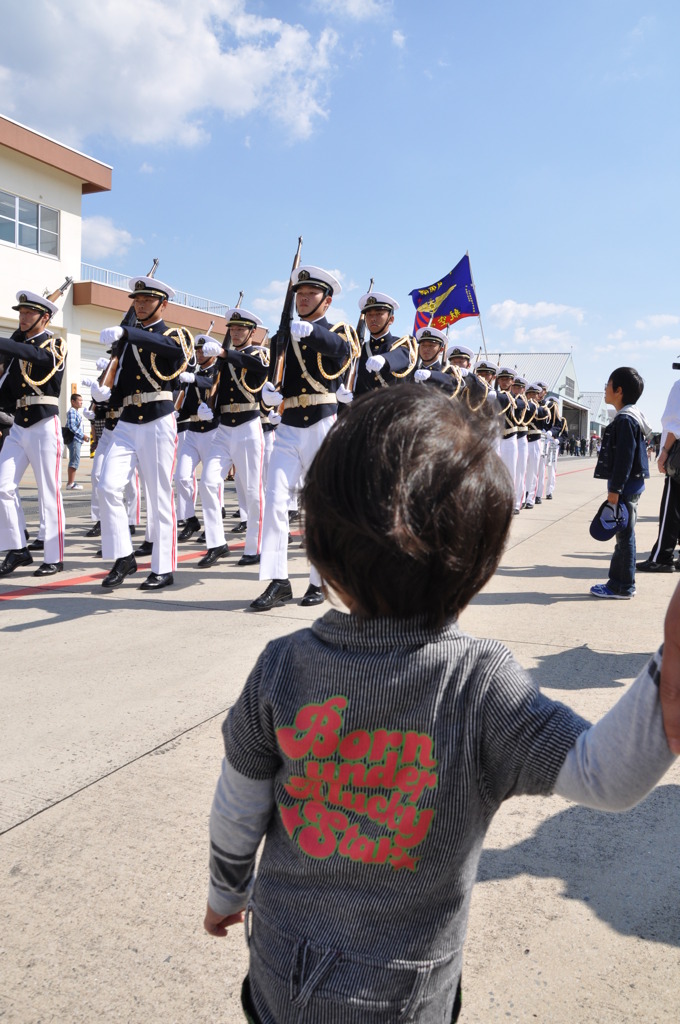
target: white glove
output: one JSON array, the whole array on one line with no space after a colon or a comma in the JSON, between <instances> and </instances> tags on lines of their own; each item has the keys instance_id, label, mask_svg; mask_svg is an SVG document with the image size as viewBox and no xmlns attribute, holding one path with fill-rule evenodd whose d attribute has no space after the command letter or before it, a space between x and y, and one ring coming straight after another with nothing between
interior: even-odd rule
<instances>
[{"instance_id":1,"label":"white glove","mask_svg":"<svg viewBox=\"0 0 680 1024\"><path fill-rule=\"evenodd\" d=\"M97 381L87 378L81 379L81 385L86 388L91 388L97 384Z\"/></svg>"},{"instance_id":2,"label":"white glove","mask_svg":"<svg viewBox=\"0 0 680 1024\"><path fill-rule=\"evenodd\" d=\"M272 409L268 414L268 421L274 426L278 425L281 421L281 416Z\"/></svg>"},{"instance_id":3,"label":"white glove","mask_svg":"<svg viewBox=\"0 0 680 1024\"><path fill-rule=\"evenodd\" d=\"M420 368L415 371L414 376L414 380L418 382L423 382L429 379L431 375L431 371L425 368Z\"/></svg>"},{"instance_id":4,"label":"white glove","mask_svg":"<svg viewBox=\"0 0 680 1024\"><path fill-rule=\"evenodd\" d=\"M337 401L344 404L348 404L352 402L354 397L353 392L341 384L338 388L336 395Z\"/></svg>"},{"instance_id":5,"label":"white glove","mask_svg":"<svg viewBox=\"0 0 680 1024\"><path fill-rule=\"evenodd\" d=\"M103 329L100 333L100 342L108 346L111 345L120 340L124 337L124 329L119 326L111 327Z\"/></svg>"},{"instance_id":6,"label":"white glove","mask_svg":"<svg viewBox=\"0 0 680 1024\"><path fill-rule=\"evenodd\" d=\"M84 409L83 412L84 417L91 421L95 421L95 412L90 409Z\"/></svg>"},{"instance_id":7,"label":"white glove","mask_svg":"<svg viewBox=\"0 0 680 1024\"><path fill-rule=\"evenodd\" d=\"M105 385L100 387L95 381L91 386L91 397L97 402L105 402L109 400L111 396L111 388Z\"/></svg>"},{"instance_id":8,"label":"white glove","mask_svg":"<svg viewBox=\"0 0 680 1024\"><path fill-rule=\"evenodd\" d=\"M198 407L197 412L198 419L202 421L209 422L213 420L214 416L213 410L205 403L201 402Z\"/></svg>"},{"instance_id":9,"label":"white glove","mask_svg":"<svg viewBox=\"0 0 680 1024\"><path fill-rule=\"evenodd\" d=\"M179 420L180 416L180 411L175 409L173 414L176 420Z\"/></svg>"},{"instance_id":10,"label":"white glove","mask_svg":"<svg viewBox=\"0 0 680 1024\"><path fill-rule=\"evenodd\" d=\"M185 383L192 384L195 380L195 373L188 371L182 371L179 375L180 382Z\"/></svg>"},{"instance_id":11,"label":"white glove","mask_svg":"<svg viewBox=\"0 0 680 1024\"><path fill-rule=\"evenodd\" d=\"M100 357L96 363L96 369L99 371L103 371L108 367L109 363L109 357Z\"/></svg>"},{"instance_id":12,"label":"white glove","mask_svg":"<svg viewBox=\"0 0 680 1024\"><path fill-rule=\"evenodd\" d=\"M207 339L204 344L202 350L204 355L210 358L223 355L223 347L218 343L211 339Z\"/></svg>"},{"instance_id":13,"label":"white glove","mask_svg":"<svg viewBox=\"0 0 680 1024\"><path fill-rule=\"evenodd\" d=\"M261 399L263 404L268 407L278 406L283 400L283 396L276 388L272 382L268 381L264 384L261 394Z\"/></svg>"},{"instance_id":14,"label":"white glove","mask_svg":"<svg viewBox=\"0 0 680 1024\"><path fill-rule=\"evenodd\" d=\"M368 372L378 373L385 364L386 360L383 356L377 355L379 356L370 356L366 362L366 368Z\"/></svg>"},{"instance_id":15,"label":"white glove","mask_svg":"<svg viewBox=\"0 0 680 1024\"><path fill-rule=\"evenodd\" d=\"M313 331L313 325L306 321L293 321L290 326L290 332L291 338L297 339L297 340L309 337Z\"/></svg>"}]
</instances>

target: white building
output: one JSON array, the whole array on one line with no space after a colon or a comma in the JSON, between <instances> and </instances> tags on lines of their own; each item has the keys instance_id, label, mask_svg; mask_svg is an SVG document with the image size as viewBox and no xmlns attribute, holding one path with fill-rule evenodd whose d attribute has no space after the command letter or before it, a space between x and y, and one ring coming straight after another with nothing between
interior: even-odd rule
<instances>
[{"instance_id":1,"label":"white building","mask_svg":"<svg viewBox=\"0 0 680 1024\"><path fill-rule=\"evenodd\" d=\"M531 383L540 380L548 384L548 393L558 401L561 414L567 421L569 435L579 438L588 438L590 434L591 409L589 404L585 401L586 395L579 390L572 353L534 353L495 352L489 349L488 358L500 365L509 366Z\"/></svg>"}]
</instances>

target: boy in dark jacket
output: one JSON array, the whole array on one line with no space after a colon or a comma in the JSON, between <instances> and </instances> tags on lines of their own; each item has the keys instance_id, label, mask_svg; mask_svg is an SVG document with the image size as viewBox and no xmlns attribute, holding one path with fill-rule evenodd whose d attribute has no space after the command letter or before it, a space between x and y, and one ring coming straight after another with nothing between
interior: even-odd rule
<instances>
[{"instance_id":1,"label":"boy in dark jacket","mask_svg":"<svg viewBox=\"0 0 680 1024\"><path fill-rule=\"evenodd\" d=\"M615 548L610 565L608 582L591 587L590 591L593 596L611 599L631 599L635 594L635 562L636 556L635 527L639 497L644 489L644 480L649 477L646 437L652 432L636 404L644 389L644 381L633 367L620 367L613 371L605 387L604 399L616 408L617 414L604 432L594 476L608 481L607 502L615 509L622 502L628 510L628 526L616 534Z\"/></svg>"}]
</instances>

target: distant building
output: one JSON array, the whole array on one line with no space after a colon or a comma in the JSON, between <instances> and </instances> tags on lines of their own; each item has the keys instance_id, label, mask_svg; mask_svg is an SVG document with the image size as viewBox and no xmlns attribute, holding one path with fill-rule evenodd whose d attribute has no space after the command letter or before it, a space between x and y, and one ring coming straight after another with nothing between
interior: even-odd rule
<instances>
[{"instance_id":1,"label":"distant building","mask_svg":"<svg viewBox=\"0 0 680 1024\"><path fill-rule=\"evenodd\" d=\"M579 390L572 353L533 353L496 352L488 349L488 357L500 364L512 367L530 382L541 380L548 385L548 393L558 400L561 414L567 421L569 435L579 438L590 437L591 411L590 405L585 401L586 395Z\"/></svg>"},{"instance_id":2,"label":"distant building","mask_svg":"<svg viewBox=\"0 0 680 1024\"><path fill-rule=\"evenodd\" d=\"M113 168L0 115L0 333L7 336L18 327L18 317L12 309L16 294L22 287L47 294L59 287L67 276L73 277L73 285L57 303L60 307L51 324L51 330L67 340L68 348L61 402L62 420L68 407L70 394L78 390L88 404L89 391L81 386L82 377L96 377L95 363L105 353L98 339L101 328L119 323L130 305L128 281L135 274L146 274L150 267L134 267L128 276L81 263L82 196L111 190ZM225 305L179 291L174 281L168 281L178 293L165 318L168 324L188 328L193 334L206 332L214 319L216 340L223 338ZM158 277L163 280L162 255Z\"/></svg>"}]
</instances>

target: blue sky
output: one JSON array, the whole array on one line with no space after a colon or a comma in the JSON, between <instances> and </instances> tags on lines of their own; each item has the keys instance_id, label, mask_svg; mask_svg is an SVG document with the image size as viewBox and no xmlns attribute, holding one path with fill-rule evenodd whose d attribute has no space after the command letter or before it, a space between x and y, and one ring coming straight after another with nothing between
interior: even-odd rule
<instances>
[{"instance_id":1,"label":"blue sky","mask_svg":"<svg viewBox=\"0 0 680 1024\"><path fill-rule=\"evenodd\" d=\"M335 316L356 320L357 300L371 279L401 302L396 325L404 333L413 326L410 290L436 281L469 251L489 351L573 351L580 390L600 390L615 365L635 365L648 383L640 407L657 426L680 351L678 275L680 133L678 129L680 14L678 1L576 0L569 3L434 0L306 0L274 3L237 0L32 0L6 13L0 62L0 109L7 115L114 166L112 193L84 198L84 260L121 272L144 273L154 256L160 257L159 277L186 291L233 304L242 288L246 305L275 327L298 234L304 237L303 260L338 272L343 284ZM482 343L478 322L465 319L450 332L475 349Z\"/></svg>"}]
</instances>

